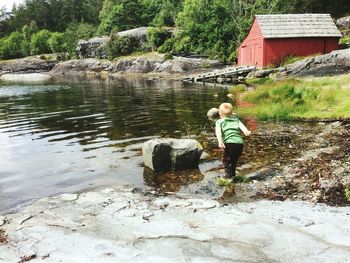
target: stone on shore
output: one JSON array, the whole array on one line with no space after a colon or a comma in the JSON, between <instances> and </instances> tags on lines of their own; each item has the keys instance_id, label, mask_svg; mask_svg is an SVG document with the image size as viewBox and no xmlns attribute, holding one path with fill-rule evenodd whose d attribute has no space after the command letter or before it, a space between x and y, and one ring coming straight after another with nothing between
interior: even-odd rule
<instances>
[{"instance_id":1,"label":"stone on shore","mask_svg":"<svg viewBox=\"0 0 350 263\"><path fill-rule=\"evenodd\" d=\"M10 82L43 82L47 81L51 79L51 76L47 74L39 73L29 73L27 74L5 74L0 77L0 80Z\"/></svg>"},{"instance_id":2,"label":"stone on shore","mask_svg":"<svg viewBox=\"0 0 350 263\"><path fill-rule=\"evenodd\" d=\"M203 149L199 142L195 140L189 139L154 139L148 141L143 144L142 151L144 159L145 165L151 169L156 172L161 172L181 170L192 169L197 168Z\"/></svg>"},{"instance_id":3,"label":"stone on shore","mask_svg":"<svg viewBox=\"0 0 350 263\"><path fill-rule=\"evenodd\" d=\"M207 116L209 120L216 120L220 118L219 111L220 110L216 108L212 108L207 112Z\"/></svg>"}]
</instances>

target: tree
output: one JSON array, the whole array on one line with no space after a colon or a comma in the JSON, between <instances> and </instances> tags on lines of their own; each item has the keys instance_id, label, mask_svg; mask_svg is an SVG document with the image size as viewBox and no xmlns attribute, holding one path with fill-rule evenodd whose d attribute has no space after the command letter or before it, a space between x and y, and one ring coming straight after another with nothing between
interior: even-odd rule
<instances>
[{"instance_id":1,"label":"tree","mask_svg":"<svg viewBox=\"0 0 350 263\"><path fill-rule=\"evenodd\" d=\"M159 27L164 26L174 26L177 14L182 10L183 4L183 0L143 0L144 6L146 7L144 17L148 24Z\"/></svg>"},{"instance_id":2,"label":"tree","mask_svg":"<svg viewBox=\"0 0 350 263\"><path fill-rule=\"evenodd\" d=\"M144 20L143 12L144 8L143 3L139 0L105 0L103 8L100 14L101 23L98 30L99 34L109 34L113 29L117 29L121 31L138 27L147 25Z\"/></svg>"},{"instance_id":3,"label":"tree","mask_svg":"<svg viewBox=\"0 0 350 263\"><path fill-rule=\"evenodd\" d=\"M30 45L31 53L34 54L38 54L51 53L51 51L48 40L50 39L52 33L49 31L44 29L32 35Z\"/></svg>"},{"instance_id":4,"label":"tree","mask_svg":"<svg viewBox=\"0 0 350 263\"><path fill-rule=\"evenodd\" d=\"M8 37L1 39L0 40L0 58L3 59L10 59L23 57L25 55L22 49L22 43L25 41L23 35L19 32L15 32L11 33Z\"/></svg>"}]
</instances>

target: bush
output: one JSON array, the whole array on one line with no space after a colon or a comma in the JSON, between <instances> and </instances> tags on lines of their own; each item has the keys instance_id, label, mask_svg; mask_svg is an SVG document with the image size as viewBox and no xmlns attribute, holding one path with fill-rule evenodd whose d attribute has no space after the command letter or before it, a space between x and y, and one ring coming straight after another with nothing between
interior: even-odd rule
<instances>
[{"instance_id":1,"label":"bush","mask_svg":"<svg viewBox=\"0 0 350 263\"><path fill-rule=\"evenodd\" d=\"M48 41L51 51L55 53L63 52L67 52L67 46L65 36L65 34L63 33L54 32Z\"/></svg>"},{"instance_id":2,"label":"bush","mask_svg":"<svg viewBox=\"0 0 350 263\"><path fill-rule=\"evenodd\" d=\"M138 40L132 37L123 37L119 36L116 34L112 34L110 39L107 44L107 50L109 58L113 59L112 58L120 56L128 55L132 53L137 50L138 44Z\"/></svg>"},{"instance_id":3,"label":"bush","mask_svg":"<svg viewBox=\"0 0 350 263\"><path fill-rule=\"evenodd\" d=\"M175 38L169 38L171 39L167 39L157 50L159 53L163 53L172 52L174 49L175 42Z\"/></svg>"},{"instance_id":4,"label":"bush","mask_svg":"<svg viewBox=\"0 0 350 263\"><path fill-rule=\"evenodd\" d=\"M348 202L350 202L350 185L347 185L345 188L345 196Z\"/></svg>"},{"instance_id":5,"label":"bush","mask_svg":"<svg viewBox=\"0 0 350 263\"><path fill-rule=\"evenodd\" d=\"M7 37L0 40L0 58L3 59L8 59L19 58L27 55L25 49L24 51L23 46L27 43L21 33L16 31L12 33Z\"/></svg>"},{"instance_id":6,"label":"bush","mask_svg":"<svg viewBox=\"0 0 350 263\"><path fill-rule=\"evenodd\" d=\"M168 60L173 59L173 55L171 53L167 53L165 54L164 55L164 60Z\"/></svg>"},{"instance_id":7,"label":"bush","mask_svg":"<svg viewBox=\"0 0 350 263\"><path fill-rule=\"evenodd\" d=\"M32 54L36 54L51 53L51 50L48 42L50 38L52 33L50 31L46 30L42 30L32 35L30 44L31 52Z\"/></svg>"},{"instance_id":8,"label":"bush","mask_svg":"<svg viewBox=\"0 0 350 263\"><path fill-rule=\"evenodd\" d=\"M168 31L163 28L150 28L147 33L148 39L151 45L153 51L154 50L155 50L164 44L167 39L171 38L172 34Z\"/></svg>"},{"instance_id":9,"label":"bush","mask_svg":"<svg viewBox=\"0 0 350 263\"><path fill-rule=\"evenodd\" d=\"M96 28L92 25L83 23L73 23L69 25L64 34L64 36L66 44L66 51L71 55L69 56L75 57L76 55L76 49L78 41L82 39L88 39L94 36L96 32Z\"/></svg>"}]
</instances>

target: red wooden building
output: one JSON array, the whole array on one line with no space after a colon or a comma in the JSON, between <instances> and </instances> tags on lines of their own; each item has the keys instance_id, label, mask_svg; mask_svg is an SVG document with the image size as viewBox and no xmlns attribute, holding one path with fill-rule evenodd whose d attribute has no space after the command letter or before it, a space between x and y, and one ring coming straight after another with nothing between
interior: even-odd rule
<instances>
[{"instance_id":1,"label":"red wooden building","mask_svg":"<svg viewBox=\"0 0 350 263\"><path fill-rule=\"evenodd\" d=\"M238 65L253 65L259 67L264 67L270 65L277 65L285 56L306 56L319 53L324 54L332 51L338 49L339 39L342 36L329 14L288 14L284 15L257 15L252 25L249 33L247 37L240 46L238 50Z\"/></svg>"}]
</instances>

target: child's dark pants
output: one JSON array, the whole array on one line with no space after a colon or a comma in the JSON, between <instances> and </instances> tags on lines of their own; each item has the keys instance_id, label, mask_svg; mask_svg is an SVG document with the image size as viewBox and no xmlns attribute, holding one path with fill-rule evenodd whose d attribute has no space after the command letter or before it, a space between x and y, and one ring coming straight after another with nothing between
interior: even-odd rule
<instances>
[{"instance_id":1,"label":"child's dark pants","mask_svg":"<svg viewBox=\"0 0 350 263\"><path fill-rule=\"evenodd\" d=\"M238 160L241 155L243 151L243 144L229 143L225 143L225 148L223 152L222 161L225 168L226 175L231 178L235 177L236 175L236 168Z\"/></svg>"}]
</instances>

